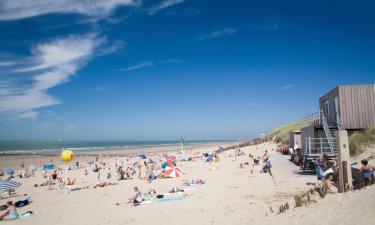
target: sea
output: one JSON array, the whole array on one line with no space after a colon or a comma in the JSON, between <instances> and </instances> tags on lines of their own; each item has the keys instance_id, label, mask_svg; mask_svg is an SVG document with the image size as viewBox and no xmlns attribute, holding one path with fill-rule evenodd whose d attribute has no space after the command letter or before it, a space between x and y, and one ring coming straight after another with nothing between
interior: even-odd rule
<instances>
[{"instance_id":1,"label":"sea","mask_svg":"<svg viewBox=\"0 0 375 225\"><path fill-rule=\"evenodd\" d=\"M58 152L64 149L68 149L79 152L105 151L135 149L144 148L148 148L164 146L172 146L181 145L180 141L118 141L80 140L58 140L54 141L50 140L0 140L0 154L45 154ZM184 145L193 145L206 144L218 142L224 142L219 140L201 140L197 141L189 141L187 144L185 141Z\"/></svg>"}]
</instances>

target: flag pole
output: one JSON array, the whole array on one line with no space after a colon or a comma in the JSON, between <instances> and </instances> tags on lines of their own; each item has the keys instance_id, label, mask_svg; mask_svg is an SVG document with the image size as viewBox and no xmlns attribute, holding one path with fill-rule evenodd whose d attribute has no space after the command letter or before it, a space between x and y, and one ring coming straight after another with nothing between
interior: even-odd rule
<instances>
[{"instance_id":1,"label":"flag pole","mask_svg":"<svg viewBox=\"0 0 375 225\"><path fill-rule=\"evenodd\" d=\"M184 147L184 140L182 134L180 136L181 152L182 153L183 153Z\"/></svg>"}]
</instances>

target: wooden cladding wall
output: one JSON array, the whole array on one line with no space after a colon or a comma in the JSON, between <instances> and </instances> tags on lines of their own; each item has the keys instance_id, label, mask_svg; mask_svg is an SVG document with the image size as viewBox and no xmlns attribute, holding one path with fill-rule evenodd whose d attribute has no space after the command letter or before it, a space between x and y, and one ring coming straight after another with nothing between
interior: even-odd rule
<instances>
[{"instance_id":1,"label":"wooden cladding wall","mask_svg":"<svg viewBox=\"0 0 375 225\"><path fill-rule=\"evenodd\" d=\"M375 124L375 85L356 85L340 86L338 87L339 93L340 117L341 116L342 123L345 129L362 129L367 128Z\"/></svg>"}]
</instances>

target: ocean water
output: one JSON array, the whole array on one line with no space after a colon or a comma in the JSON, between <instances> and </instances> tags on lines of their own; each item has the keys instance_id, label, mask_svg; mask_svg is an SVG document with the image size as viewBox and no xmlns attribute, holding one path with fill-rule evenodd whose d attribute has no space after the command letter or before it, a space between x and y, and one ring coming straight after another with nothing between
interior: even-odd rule
<instances>
[{"instance_id":1,"label":"ocean water","mask_svg":"<svg viewBox=\"0 0 375 225\"><path fill-rule=\"evenodd\" d=\"M50 153L54 152L61 151L61 149L70 149L76 151L86 152L91 151L100 151L125 149L143 148L147 148L161 146L167 146L180 145L180 141L86 141L73 140L53 141L41 141L31 140L27 141L15 140L0 140L0 154L4 154L15 153L19 154L26 153ZM217 141L204 141L193 141L189 142L190 145L217 142Z\"/></svg>"}]
</instances>

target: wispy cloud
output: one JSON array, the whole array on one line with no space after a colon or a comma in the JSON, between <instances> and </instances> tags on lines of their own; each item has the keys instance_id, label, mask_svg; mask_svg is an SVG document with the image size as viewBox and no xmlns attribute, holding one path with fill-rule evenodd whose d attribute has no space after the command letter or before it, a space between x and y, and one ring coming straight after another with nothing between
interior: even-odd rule
<instances>
[{"instance_id":1,"label":"wispy cloud","mask_svg":"<svg viewBox=\"0 0 375 225\"><path fill-rule=\"evenodd\" d=\"M3 82L3 89L6 91L0 92L0 112L6 112L17 113L18 117L22 119L34 119L38 114L35 109L63 103L48 93L49 89L67 82L81 67L83 67L94 54L96 49L107 41L103 38L98 38L95 34L82 35L72 35L66 38L62 38L46 43L36 45L32 49L32 54L28 59L32 64L17 70L16 72L21 73L26 72L33 77L30 82L22 85L18 82L11 81Z\"/></svg>"},{"instance_id":2,"label":"wispy cloud","mask_svg":"<svg viewBox=\"0 0 375 225\"><path fill-rule=\"evenodd\" d=\"M143 61L139 63L132 66L127 67L118 69L115 71L130 71L144 68L149 67L151 67L155 65L156 64L150 61Z\"/></svg>"},{"instance_id":3,"label":"wispy cloud","mask_svg":"<svg viewBox=\"0 0 375 225\"><path fill-rule=\"evenodd\" d=\"M178 59L168 59L164 60L160 60L159 63L162 64L178 64L183 63L183 61Z\"/></svg>"},{"instance_id":4,"label":"wispy cloud","mask_svg":"<svg viewBox=\"0 0 375 225\"><path fill-rule=\"evenodd\" d=\"M15 20L38 16L43 15L54 13L63 13L80 14L92 17L105 17L111 14L113 10L117 7L122 6L135 6L140 4L140 0L98 0L94 1L90 0L39 0L35 1L27 0L2 0L0 10L0 20Z\"/></svg>"},{"instance_id":5,"label":"wispy cloud","mask_svg":"<svg viewBox=\"0 0 375 225\"><path fill-rule=\"evenodd\" d=\"M164 9L168 8L173 6L184 2L184 0L164 0L157 5L150 8L148 12L149 15L153 15Z\"/></svg>"},{"instance_id":6,"label":"wispy cloud","mask_svg":"<svg viewBox=\"0 0 375 225\"><path fill-rule=\"evenodd\" d=\"M279 89L286 91L287 90L293 89L295 86L295 84L288 84L283 86Z\"/></svg>"},{"instance_id":7,"label":"wispy cloud","mask_svg":"<svg viewBox=\"0 0 375 225\"><path fill-rule=\"evenodd\" d=\"M262 30L269 31L276 31L280 29L280 26L278 24L274 23L275 24L266 24L261 27Z\"/></svg>"},{"instance_id":8,"label":"wispy cloud","mask_svg":"<svg viewBox=\"0 0 375 225\"><path fill-rule=\"evenodd\" d=\"M160 60L155 62L151 61L142 61L134 65L127 67L114 70L116 71L131 71L155 66L159 64L178 64L183 63L183 61L178 59L167 59L163 60Z\"/></svg>"},{"instance_id":9,"label":"wispy cloud","mask_svg":"<svg viewBox=\"0 0 375 225\"><path fill-rule=\"evenodd\" d=\"M174 11L168 12L168 15L177 15L188 16L200 14L200 11L196 9L190 8L183 8L183 9L176 11Z\"/></svg>"},{"instance_id":10,"label":"wispy cloud","mask_svg":"<svg viewBox=\"0 0 375 225\"><path fill-rule=\"evenodd\" d=\"M99 92L105 92L109 90L108 88L102 86L98 86L95 90Z\"/></svg>"},{"instance_id":11,"label":"wispy cloud","mask_svg":"<svg viewBox=\"0 0 375 225\"><path fill-rule=\"evenodd\" d=\"M224 36L232 35L236 33L237 31L236 29L232 28L224 28L226 29L216 30L210 33L201 35L196 39L201 40L202 40L218 38Z\"/></svg>"},{"instance_id":12,"label":"wispy cloud","mask_svg":"<svg viewBox=\"0 0 375 225\"><path fill-rule=\"evenodd\" d=\"M0 61L0 66L4 67L5 66L11 66L17 63L14 61Z\"/></svg>"}]
</instances>

